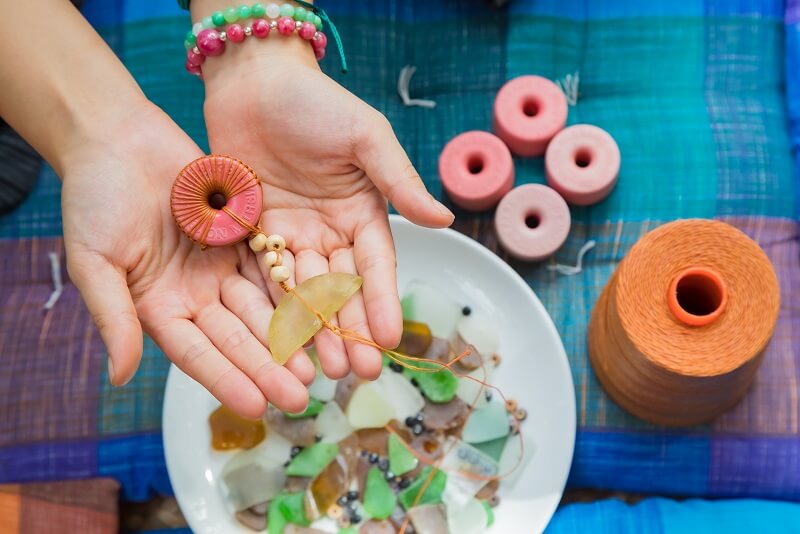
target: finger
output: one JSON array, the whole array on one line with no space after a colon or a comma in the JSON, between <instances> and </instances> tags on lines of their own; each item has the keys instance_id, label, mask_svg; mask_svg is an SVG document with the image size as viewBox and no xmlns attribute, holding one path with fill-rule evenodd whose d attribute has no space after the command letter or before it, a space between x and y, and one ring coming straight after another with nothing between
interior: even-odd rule
<instances>
[{"instance_id":1,"label":"finger","mask_svg":"<svg viewBox=\"0 0 800 534\"><path fill-rule=\"evenodd\" d=\"M274 404L281 410L294 413L303 411L307 405L308 397L306 388L288 369L276 363L265 347L257 340L246 326L229 310L221 304L213 304L205 307L195 318L195 322L222 354L229 359L240 369L255 382L268 401Z\"/></svg>"},{"instance_id":2,"label":"finger","mask_svg":"<svg viewBox=\"0 0 800 534\"><path fill-rule=\"evenodd\" d=\"M286 368L290 370L305 386L309 386L313 381L316 375L316 371L313 363L305 351L306 350L299 350L289 358L289 360L284 364Z\"/></svg>"},{"instance_id":3,"label":"finger","mask_svg":"<svg viewBox=\"0 0 800 534\"><path fill-rule=\"evenodd\" d=\"M156 343L163 349L170 360L185 373L200 383L223 404L241 416L253 419L263 416L267 406L265 397L253 381L223 356L201 330L188 319L180 319L174 318L160 323L151 333Z\"/></svg>"},{"instance_id":4,"label":"finger","mask_svg":"<svg viewBox=\"0 0 800 534\"><path fill-rule=\"evenodd\" d=\"M78 254L78 258L70 257L68 267L70 277L79 290L98 329L109 355L108 370L111 383L118 386L126 384L134 375L141 359L143 344L142 328L137 316L124 271L114 266L104 257L88 253Z\"/></svg>"},{"instance_id":5,"label":"finger","mask_svg":"<svg viewBox=\"0 0 800 534\"><path fill-rule=\"evenodd\" d=\"M225 278L222 282L220 291L223 304L242 321L261 344L268 348L268 336L269 326L273 313L273 307L271 302L263 291L241 276L236 275ZM314 378L315 370L312 362L304 351L298 351L285 365L304 385L308 385ZM260 272L256 276L261 277Z\"/></svg>"},{"instance_id":6,"label":"finger","mask_svg":"<svg viewBox=\"0 0 800 534\"><path fill-rule=\"evenodd\" d=\"M347 340L345 344L351 367L355 374L362 378L370 380L377 378L381 371L382 363L381 353L374 347L353 341ZM349 299L338 313L338 319L343 329L352 331L372 340L362 293L359 291ZM330 267L332 271L356 274L356 268L352 249L340 249L331 254Z\"/></svg>"},{"instance_id":7,"label":"finger","mask_svg":"<svg viewBox=\"0 0 800 534\"><path fill-rule=\"evenodd\" d=\"M330 330L323 328L315 335L314 340L321 366L326 375L333 379L341 379L349 373L349 365L344 344L341 338L334 334ZM315 276L329 272L328 260L316 252L307 248L295 255L295 273L299 284ZM335 316L329 321L333 324L338 324Z\"/></svg>"},{"instance_id":8,"label":"finger","mask_svg":"<svg viewBox=\"0 0 800 534\"><path fill-rule=\"evenodd\" d=\"M451 225L454 219L453 213L429 194L419 175L395 135L391 126L385 118L380 116L364 122L363 133L357 137L355 152L359 165L400 214L417 224L430 227L445 227Z\"/></svg>"},{"instance_id":9,"label":"finger","mask_svg":"<svg viewBox=\"0 0 800 534\"><path fill-rule=\"evenodd\" d=\"M258 288L263 293L269 295L268 291L267 282L268 278L265 279L259 267L259 258L267 252L260 254L255 254L247 247L244 258L240 259L239 273L246 279Z\"/></svg>"},{"instance_id":10,"label":"finger","mask_svg":"<svg viewBox=\"0 0 800 534\"><path fill-rule=\"evenodd\" d=\"M355 235L354 256L357 271L364 278L363 289L363 296L370 329L376 342L385 347L395 347L399 344L402 333L402 315L397 288L396 273L396 258L392 235L386 218L372 220Z\"/></svg>"}]
</instances>

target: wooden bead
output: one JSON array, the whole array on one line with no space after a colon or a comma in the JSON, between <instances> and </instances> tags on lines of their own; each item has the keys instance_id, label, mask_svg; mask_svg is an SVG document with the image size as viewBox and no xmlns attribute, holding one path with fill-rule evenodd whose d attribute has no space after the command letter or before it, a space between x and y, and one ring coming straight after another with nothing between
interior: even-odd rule
<instances>
[{"instance_id":1,"label":"wooden bead","mask_svg":"<svg viewBox=\"0 0 800 534\"><path fill-rule=\"evenodd\" d=\"M270 251L264 255L262 260L263 264L266 269L270 269L274 266L281 264L281 256L278 252L274 251Z\"/></svg>"},{"instance_id":2,"label":"wooden bead","mask_svg":"<svg viewBox=\"0 0 800 534\"><path fill-rule=\"evenodd\" d=\"M257 253L262 251L266 248L267 244L267 237L264 233L260 233L250 239L249 243L250 249Z\"/></svg>"},{"instance_id":3,"label":"wooden bead","mask_svg":"<svg viewBox=\"0 0 800 534\"><path fill-rule=\"evenodd\" d=\"M272 251L281 252L285 249L285 241L283 237L279 235L270 235L267 239L267 248Z\"/></svg>"},{"instance_id":4,"label":"wooden bead","mask_svg":"<svg viewBox=\"0 0 800 534\"><path fill-rule=\"evenodd\" d=\"M288 268L284 266L276 266L271 268L270 273L270 277L274 282L279 283L287 281L290 277L290 273Z\"/></svg>"}]
</instances>

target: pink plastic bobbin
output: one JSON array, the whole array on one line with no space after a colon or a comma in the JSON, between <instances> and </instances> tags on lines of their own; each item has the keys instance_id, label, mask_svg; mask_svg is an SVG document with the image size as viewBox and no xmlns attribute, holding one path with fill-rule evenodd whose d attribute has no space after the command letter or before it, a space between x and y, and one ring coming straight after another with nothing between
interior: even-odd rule
<instances>
[{"instance_id":1,"label":"pink plastic bobbin","mask_svg":"<svg viewBox=\"0 0 800 534\"><path fill-rule=\"evenodd\" d=\"M212 155L202 157L190 163L179 174L171 190L171 209L177 224L188 237L204 246L227 246L241 241L250 235L251 229L246 226L257 227L262 211L262 192L259 179L251 168L237 159L221 155ZM230 215L226 210L232 212L234 216Z\"/></svg>"},{"instance_id":2,"label":"pink plastic bobbin","mask_svg":"<svg viewBox=\"0 0 800 534\"><path fill-rule=\"evenodd\" d=\"M569 209L563 198L554 190L546 186L538 184L527 184L515 188L503 198L497 209L495 217L495 227L499 241L509 254L519 259L537 262L554 254L567 238L571 221Z\"/></svg>"},{"instance_id":3,"label":"pink plastic bobbin","mask_svg":"<svg viewBox=\"0 0 800 534\"><path fill-rule=\"evenodd\" d=\"M556 135L548 146L545 157L545 165L548 184L560 193L566 201L572 204L584 206L599 202L609 194L616 183L621 161L620 151L614 139L605 131L593 125L583 124L566 128Z\"/></svg>"},{"instance_id":4,"label":"pink plastic bobbin","mask_svg":"<svg viewBox=\"0 0 800 534\"><path fill-rule=\"evenodd\" d=\"M456 136L445 146L439 158L439 172L443 186L454 203L467 210L480 211L492 208L513 187L514 177L514 166L510 152L502 140L488 132L480 131L469 131Z\"/></svg>"},{"instance_id":5,"label":"pink plastic bobbin","mask_svg":"<svg viewBox=\"0 0 800 534\"><path fill-rule=\"evenodd\" d=\"M515 78L505 84L496 95L494 106L493 128L495 132L508 146L512 153L521 156L538 156L544 154L548 143L565 125L568 111L566 98L560 88L549 80L539 76L529 75Z\"/></svg>"}]
</instances>

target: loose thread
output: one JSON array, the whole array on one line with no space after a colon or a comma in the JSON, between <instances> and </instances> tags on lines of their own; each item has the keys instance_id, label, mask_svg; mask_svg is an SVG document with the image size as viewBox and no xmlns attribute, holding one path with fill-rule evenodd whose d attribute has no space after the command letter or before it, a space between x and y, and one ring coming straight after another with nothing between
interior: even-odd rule
<instances>
[{"instance_id":1,"label":"loose thread","mask_svg":"<svg viewBox=\"0 0 800 534\"><path fill-rule=\"evenodd\" d=\"M558 264L548 266L548 270L555 271L563 275L569 276L578 274L582 272L582 265L584 257L588 252L596 246L596 242L594 240L590 240L582 246L578 253L576 265L572 266L568 265Z\"/></svg>"},{"instance_id":2,"label":"loose thread","mask_svg":"<svg viewBox=\"0 0 800 534\"><path fill-rule=\"evenodd\" d=\"M433 108L437 105L435 101L426 99L412 99L410 96L410 81L416 71L416 67L407 64L400 72L397 84L397 91L402 101L405 106L415 106L427 108Z\"/></svg>"},{"instance_id":3,"label":"loose thread","mask_svg":"<svg viewBox=\"0 0 800 534\"><path fill-rule=\"evenodd\" d=\"M60 259L57 253L53 252L49 252L48 254L50 262L52 279L54 287L47 301L42 308L45 310L51 310L59 299L63 292L63 283L61 274Z\"/></svg>"}]
</instances>

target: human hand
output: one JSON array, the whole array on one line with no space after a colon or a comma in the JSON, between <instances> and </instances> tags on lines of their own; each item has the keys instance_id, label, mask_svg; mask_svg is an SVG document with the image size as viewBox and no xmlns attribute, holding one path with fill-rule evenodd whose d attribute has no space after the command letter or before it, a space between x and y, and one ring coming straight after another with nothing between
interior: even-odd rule
<instances>
[{"instance_id":1,"label":"human hand","mask_svg":"<svg viewBox=\"0 0 800 534\"><path fill-rule=\"evenodd\" d=\"M187 164L203 153L164 113L147 102L130 110L128 118L116 121L107 129L95 123L90 139L75 145L80 147L63 160L63 220L69 274L82 294L109 352L109 377L116 386L128 382L136 371L142 352L142 328L151 335L172 362L208 389L222 403L245 417L257 418L265 411L267 399L283 411L302 412L307 402L306 384L313 379L314 369L306 357L294 357L285 368L275 363L265 346L272 306L254 256L245 245L202 250L181 234L171 214L169 204L170 189L175 176Z\"/></svg>"},{"instance_id":2,"label":"human hand","mask_svg":"<svg viewBox=\"0 0 800 534\"><path fill-rule=\"evenodd\" d=\"M206 86L205 117L213 153L234 155L254 167L264 186L264 212L261 222L264 232L281 234L287 241L286 265L293 269L298 283L328 271L359 273L364 279L363 292L355 296L338 312L338 325L372 339L386 348L398 345L402 331L402 320L396 283L396 258L387 216L387 198L401 214L417 224L433 227L449 226L454 215L428 193L385 117L322 73L307 42L295 37L276 37L229 46L222 58L209 58L202 67ZM332 378L341 378L351 370L365 378L375 378L381 371L381 354L370 346L343 340L323 328L314 338L323 371ZM269 286L275 303L281 298L280 288L270 282Z\"/></svg>"}]
</instances>

